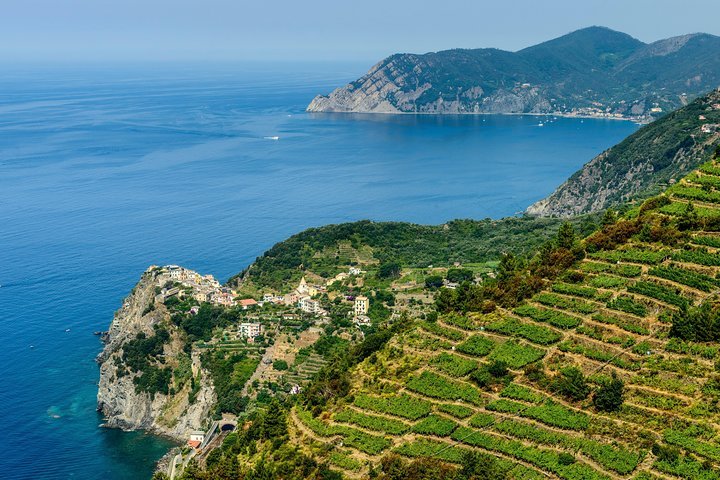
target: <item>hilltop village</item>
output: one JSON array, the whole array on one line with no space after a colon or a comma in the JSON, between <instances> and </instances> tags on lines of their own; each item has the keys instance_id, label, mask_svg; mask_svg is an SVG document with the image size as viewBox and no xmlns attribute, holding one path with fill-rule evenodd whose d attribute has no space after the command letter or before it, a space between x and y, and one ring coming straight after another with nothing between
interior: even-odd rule
<instances>
[{"instance_id":1,"label":"hilltop village","mask_svg":"<svg viewBox=\"0 0 720 480\"><path fill-rule=\"evenodd\" d=\"M295 288L284 295L272 292L264 293L261 299L243 298L238 291L221 285L212 275L202 275L192 270L175 265L170 265L163 267L152 267L160 270L157 276L158 292L155 300L163 303L174 296L181 300L187 297L194 299L198 304L191 307L189 313L198 314L201 302L223 307L239 307L243 310L256 309L260 310L267 305L277 306L272 312L279 314L286 320L296 320L303 314L309 314L322 323L329 322L328 311L323 307L321 296L328 296L328 288L353 276L361 278L366 272L357 267L350 266L348 271L340 273L323 284L309 284L303 276ZM370 307L369 297L362 295L342 295L342 301L352 307L348 313L357 325L370 325L371 321L367 315ZM262 323L245 323L238 325L238 336L251 342L264 331ZM248 315L250 319L259 318L259 315Z\"/></svg>"}]
</instances>

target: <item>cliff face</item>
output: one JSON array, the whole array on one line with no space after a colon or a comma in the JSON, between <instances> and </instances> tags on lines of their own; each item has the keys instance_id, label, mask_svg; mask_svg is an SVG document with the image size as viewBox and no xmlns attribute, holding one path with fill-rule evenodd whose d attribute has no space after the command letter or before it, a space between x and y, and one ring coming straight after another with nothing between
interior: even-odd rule
<instances>
[{"instance_id":1,"label":"cliff face","mask_svg":"<svg viewBox=\"0 0 720 480\"><path fill-rule=\"evenodd\" d=\"M344 87L338 88L326 96L319 95L314 98L307 108L307 112L407 113L446 114L481 113L546 113L552 110L548 94L544 90L537 87L519 85L508 88L499 88L487 93L480 82L459 87L449 96L439 91L442 87L429 76L425 78L424 72L431 72L434 66L421 56L405 54L394 56L377 64L362 78Z\"/></svg>"},{"instance_id":2,"label":"cliff face","mask_svg":"<svg viewBox=\"0 0 720 480\"><path fill-rule=\"evenodd\" d=\"M535 203L527 209L527 213L534 215L565 217L599 211L635 198L654 194L708 160L720 142L720 91L715 90L684 107L642 128L619 144L596 157L584 166L546 198Z\"/></svg>"},{"instance_id":3,"label":"cliff face","mask_svg":"<svg viewBox=\"0 0 720 480\"><path fill-rule=\"evenodd\" d=\"M180 334L169 322L169 315L163 304L155 301L155 287L159 286L157 276L151 266L142 276L139 282L116 313L109 329L105 345L97 360L100 365L100 378L97 399L97 407L106 417L106 426L131 430L142 429L184 441L191 430L202 429L207 425L211 407L215 404L215 396L208 374L201 368L199 359L195 355L189 360L191 374L199 388L190 404L191 381L186 381L180 386L173 374L173 386L167 395L157 392L153 394L138 391L134 382L139 373L128 373L123 356L123 348L141 332L148 338L156 334L155 326L164 326L170 333L169 341L163 345L164 365L177 370L183 356L187 359Z\"/></svg>"},{"instance_id":4,"label":"cliff face","mask_svg":"<svg viewBox=\"0 0 720 480\"><path fill-rule=\"evenodd\" d=\"M645 121L679 107L720 84L720 38L703 34L687 35L646 44L625 34L600 27L591 27L515 52L492 49L458 49L422 54L395 54L378 63L363 77L326 95L316 96L306 109L310 112L410 113L456 114L469 113L516 113L559 114L629 118Z\"/></svg>"}]
</instances>

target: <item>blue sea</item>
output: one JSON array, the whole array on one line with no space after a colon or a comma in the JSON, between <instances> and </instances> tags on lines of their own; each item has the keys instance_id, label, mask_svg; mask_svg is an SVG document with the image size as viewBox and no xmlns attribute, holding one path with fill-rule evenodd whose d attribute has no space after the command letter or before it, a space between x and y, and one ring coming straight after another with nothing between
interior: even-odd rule
<instances>
[{"instance_id":1,"label":"blue sea","mask_svg":"<svg viewBox=\"0 0 720 480\"><path fill-rule=\"evenodd\" d=\"M307 227L362 219L395 220L436 224L452 219L511 216L547 194L592 157L637 129L630 122L515 116L309 115L303 110L313 96L358 77L369 65L291 64L277 66L247 65L44 66L4 66L0 78L0 381L0 431L3 447L0 463L3 478L149 479L154 463L171 444L154 436L100 428L102 418L94 411L98 369L93 360L102 346L93 331L106 330L116 310L148 264L177 263L225 279L244 268L273 244Z\"/></svg>"}]
</instances>

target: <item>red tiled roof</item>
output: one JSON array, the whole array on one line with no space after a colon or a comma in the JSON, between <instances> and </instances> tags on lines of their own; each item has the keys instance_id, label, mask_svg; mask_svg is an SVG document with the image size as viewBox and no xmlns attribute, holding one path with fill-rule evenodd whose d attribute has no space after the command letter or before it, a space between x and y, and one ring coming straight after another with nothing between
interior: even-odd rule
<instances>
[{"instance_id":1,"label":"red tiled roof","mask_svg":"<svg viewBox=\"0 0 720 480\"><path fill-rule=\"evenodd\" d=\"M242 306L256 305L257 303L257 301L253 299L244 299L239 301Z\"/></svg>"},{"instance_id":2,"label":"red tiled roof","mask_svg":"<svg viewBox=\"0 0 720 480\"><path fill-rule=\"evenodd\" d=\"M189 440L188 443L189 446L193 448L197 448L200 446L201 442L199 441L193 440Z\"/></svg>"}]
</instances>

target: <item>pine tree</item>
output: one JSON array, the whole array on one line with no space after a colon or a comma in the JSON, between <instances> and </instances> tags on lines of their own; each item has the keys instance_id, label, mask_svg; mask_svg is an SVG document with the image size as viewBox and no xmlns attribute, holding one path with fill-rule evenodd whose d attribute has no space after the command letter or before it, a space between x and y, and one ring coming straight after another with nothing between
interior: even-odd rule
<instances>
[{"instance_id":1,"label":"pine tree","mask_svg":"<svg viewBox=\"0 0 720 480\"><path fill-rule=\"evenodd\" d=\"M573 248L576 242L576 236L574 228L572 224L568 222L564 222L561 226L558 231L557 238L557 247L564 248L570 250Z\"/></svg>"},{"instance_id":2,"label":"pine tree","mask_svg":"<svg viewBox=\"0 0 720 480\"><path fill-rule=\"evenodd\" d=\"M611 209L607 209L609 210L606 210L603 216L601 221L601 225L604 227L614 224L617 220L617 215L615 211Z\"/></svg>"}]
</instances>

